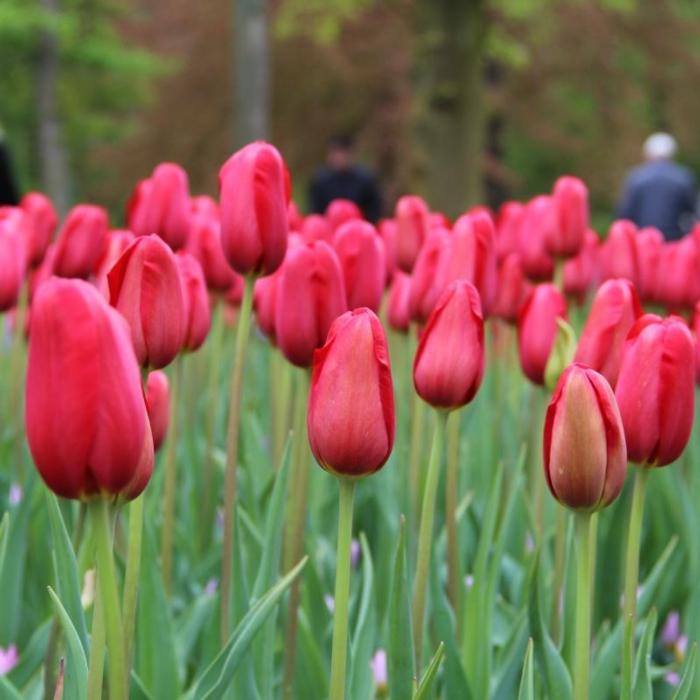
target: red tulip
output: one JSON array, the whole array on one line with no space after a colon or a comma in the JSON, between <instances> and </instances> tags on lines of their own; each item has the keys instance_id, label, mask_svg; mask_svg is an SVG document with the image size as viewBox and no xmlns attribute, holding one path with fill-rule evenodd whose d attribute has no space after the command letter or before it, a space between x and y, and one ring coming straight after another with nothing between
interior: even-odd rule
<instances>
[{"instance_id":1,"label":"red tulip","mask_svg":"<svg viewBox=\"0 0 700 700\"><path fill-rule=\"evenodd\" d=\"M397 252L396 248L397 226L396 221L389 219L380 220L378 227L378 231L384 245L386 274L385 281L387 286L392 282L394 272L397 268Z\"/></svg>"},{"instance_id":2,"label":"red tulip","mask_svg":"<svg viewBox=\"0 0 700 700\"><path fill-rule=\"evenodd\" d=\"M417 393L428 403L437 408L455 409L465 405L473 399L481 383L484 367L484 343L483 320L479 295L474 285L466 280L458 280L450 284L440 297L421 334L413 366L413 380Z\"/></svg>"},{"instance_id":3,"label":"red tulip","mask_svg":"<svg viewBox=\"0 0 700 700\"><path fill-rule=\"evenodd\" d=\"M438 275L441 259L447 249L450 234L446 229L436 228L430 232L416 260L412 276L409 303L411 318L419 323L424 323L432 311L440 295L444 288Z\"/></svg>"},{"instance_id":4,"label":"red tulip","mask_svg":"<svg viewBox=\"0 0 700 700\"><path fill-rule=\"evenodd\" d=\"M371 310L362 308L346 312L333 322L325 345L314 354L307 423L309 440L313 454L320 465L326 470L342 476L357 477L368 475L380 469L389 457L393 446L395 429L393 386L386 337L380 321Z\"/></svg>"},{"instance_id":5,"label":"red tulip","mask_svg":"<svg viewBox=\"0 0 700 700\"><path fill-rule=\"evenodd\" d=\"M96 266L94 273L95 281L95 286L99 289L106 301L109 301L110 295L108 278L108 274L126 249L134 242L135 238L134 234L127 230L112 230L109 233L104 252Z\"/></svg>"},{"instance_id":6,"label":"red tulip","mask_svg":"<svg viewBox=\"0 0 700 700\"><path fill-rule=\"evenodd\" d=\"M325 217L317 214L313 214L304 218L300 230L300 232L305 242L312 242L318 240L322 240L331 245L333 242L333 230Z\"/></svg>"},{"instance_id":7,"label":"red tulip","mask_svg":"<svg viewBox=\"0 0 700 700\"><path fill-rule=\"evenodd\" d=\"M395 330L401 332L408 332L411 320L410 311L410 299L411 279L409 275L397 269L394 274L394 277L389 291L387 320L390 326Z\"/></svg>"},{"instance_id":8,"label":"red tulip","mask_svg":"<svg viewBox=\"0 0 700 700\"><path fill-rule=\"evenodd\" d=\"M695 361L696 383L700 385L700 300L695 307L692 325L693 333L695 342L694 346L695 348Z\"/></svg>"},{"instance_id":9,"label":"red tulip","mask_svg":"<svg viewBox=\"0 0 700 700\"><path fill-rule=\"evenodd\" d=\"M519 311L528 295L531 285L525 277L518 253L511 253L501 263L498 273L497 295L494 308L494 315L514 325L517 321Z\"/></svg>"},{"instance_id":10,"label":"red tulip","mask_svg":"<svg viewBox=\"0 0 700 700\"><path fill-rule=\"evenodd\" d=\"M365 221L358 221L345 222L335 233L334 246L342 269L347 297L347 308L352 309L366 306L376 312L381 302L386 273L383 244L373 225Z\"/></svg>"},{"instance_id":11,"label":"red tulip","mask_svg":"<svg viewBox=\"0 0 700 700\"><path fill-rule=\"evenodd\" d=\"M105 248L109 228L107 214L103 208L91 205L78 205L69 212L57 239L55 256L53 264L53 271L56 276L87 278L92 274Z\"/></svg>"},{"instance_id":12,"label":"red tulip","mask_svg":"<svg viewBox=\"0 0 700 700\"><path fill-rule=\"evenodd\" d=\"M278 286L282 268L268 277L260 278L255 282L253 304L256 316L257 322L261 330L273 344L276 344L276 333L275 324L277 293Z\"/></svg>"},{"instance_id":13,"label":"red tulip","mask_svg":"<svg viewBox=\"0 0 700 700\"><path fill-rule=\"evenodd\" d=\"M582 332L574 360L602 373L614 389L616 385L626 338L631 328L643 312L634 286L628 279L606 281L599 289L594 298L588 318Z\"/></svg>"},{"instance_id":14,"label":"red tulip","mask_svg":"<svg viewBox=\"0 0 700 700\"><path fill-rule=\"evenodd\" d=\"M361 210L353 201L346 199L335 199L328 206L325 213L326 219L334 232L341 226L349 221L354 220L363 219L363 215Z\"/></svg>"},{"instance_id":15,"label":"red tulip","mask_svg":"<svg viewBox=\"0 0 700 700\"><path fill-rule=\"evenodd\" d=\"M520 363L524 374L535 384L543 385L546 365L552 350L557 331L557 318L567 319L567 309L566 300L554 284L546 283L536 286L532 291L519 312L518 321L518 336Z\"/></svg>"},{"instance_id":16,"label":"red tulip","mask_svg":"<svg viewBox=\"0 0 700 700\"><path fill-rule=\"evenodd\" d=\"M29 192L21 199L20 206L28 217L30 224L28 229L29 237L27 248L28 265L33 267L41 263L48 247L58 222L58 217L51 201L44 194L37 192Z\"/></svg>"},{"instance_id":17,"label":"red tulip","mask_svg":"<svg viewBox=\"0 0 700 700\"><path fill-rule=\"evenodd\" d=\"M561 376L546 413L544 432L544 471L549 488L556 499L569 508L584 511L594 511L611 504L619 494L624 484L627 464L625 437L619 410L612 389L603 376L591 369L579 364L573 364L566 369Z\"/></svg>"},{"instance_id":18,"label":"red tulip","mask_svg":"<svg viewBox=\"0 0 700 700\"><path fill-rule=\"evenodd\" d=\"M53 278L41 286L33 305L26 391L26 424L29 446L36 466L49 488L64 498L87 498L101 494L130 500L143 491L151 475L153 463L153 443L137 364L131 345L127 325L115 310L110 308L94 287L84 281Z\"/></svg>"},{"instance_id":19,"label":"red tulip","mask_svg":"<svg viewBox=\"0 0 700 700\"><path fill-rule=\"evenodd\" d=\"M500 262L510 255L519 251L519 233L521 221L525 208L520 202L512 201L504 203L499 210L496 221L496 239L495 243L497 259Z\"/></svg>"},{"instance_id":20,"label":"red tulip","mask_svg":"<svg viewBox=\"0 0 700 700\"><path fill-rule=\"evenodd\" d=\"M561 258L569 258L578 254L584 245L584 239L589 225L588 190L583 181L573 176L562 176L556 181L553 191L552 198L554 225L547 229L546 248L550 255Z\"/></svg>"},{"instance_id":21,"label":"red tulip","mask_svg":"<svg viewBox=\"0 0 700 700\"><path fill-rule=\"evenodd\" d=\"M146 392L146 404L153 440L154 451L158 451L167 434L171 416L169 383L167 376L164 372L158 370L148 373Z\"/></svg>"},{"instance_id":22,"label":"red tulip","mask_svg":"<svg viewBox=\"0 0 700 700\"><path fill-rule=\"evenodd\" d=\"M290 201L287 208L287 214L289 230L291 231L300 232L303 219L295 202Z\"/></svg>"},{"instance_id":23,"label":"red tulip","mask_svg":"<svg viewBox=\"0 0 700 700\"><path fill-rule=\"evenodd\" d=\"M211 290L217 292L225 292L230 289L238 275L231 269L224 255L221 244L221 231L218 215L213 212L196 212L192 217L189 237L186 250L197 259L203 270L207 286Z\"/></svg>"},{"instance_id":24,"label":"red tulip","mask_svg":"<svg viewBox=\"0 0 700 700\"><path fill-rule=\"evenodd\" d=\"M659 274L657 280L657 299L674 312L686 309L692 309L700 297L700 259L696 242L689 235L678 241L667 243L662 247L659 262Z\"/></svg>"},{"instance_id":25,"label":"red tulip","mask_svg":"<svg viewBox=\"0 0 700 700\"><path fill-rule=\"evenodd\" d=\"M130 328L136 356L140 365L144 367L161 368L170 363L182 348L186 323L186 310L182 287L175 257L170 248L156 235L137 238L126 250L109 273L110 302L126 319Z\"/></svg>"},{"instance_id":26,"label":"red tulip","mask_svg":"<svg viewBox=\"0 0 700 700\"><path fill-rule=\"evenodd\" d=\"M567 296L574 297L582 305L588 292L596 281L600 245L598 236L593 230L588 230L584 238L584 244L578 254L565 262L563 268L563 281L564 291Z\"/></svg>"},{"instance_id":27,"label":"red tulip","mask_svg":"<svg viewBox=\"0 0 700 700\"><path fill-rule=\"evenodd\" d=\"M636 286L639 279L639 264L637 255L636 234L636 227L632 222L625 220L618 220L612 224L602 249L603 266L606 279L625 278L631 281Z\"/></svg>"},{"instance_id":28,"label":"red tulip","mask_svg":"<svg viewBox=\"0 0 700 700\"><path fill-rule=\"evenodd\" d=\"M42 284L53 276L53 263L56 251L56 244L51 244L48 248L44 257L40 265L30 272L29 283L29 301L32 302L39 288Z\"/></svg>"},{"instance_id":29,"label":"red tulip","mask_svg":"<svg viewBox=\"0 0 700 700\"><path fill-rule=\"evenodd\" d=\"M182 346L183 350L192 352L198 349L205 341L211 327L211 312L204 273L200 264L194 257L182 249L175 256L181 282L184 304L185 332Z\"/></svg>"},{"instance_id":30,"label":"red tulip","mask_svg":"<svg viewBox=\"0 0 700 700\"><path fill-rule=\"evenodd\" d=\"M410 273L416 263L420 251L429 234L430 229L428 208L424 200L417 196L407 195L400 198L396 206L395 218L397 223L396 246L397 263L400 269Z\"/></svg>"},{"instance_id":31,"label":"red tulip","mask_svg":"<svg viewBox=\"0 0 700 700\"><path fill-rule=\"evenodd\" d=\"M323 345L333 321L347 310L347 299L341 266L335 251L322 240L311 243L295 246L289 251L282 268L276 290L275 330L277 342L281 351L292 364L301 367L311 367L315 350Z\"/></svg>"},{"instance_id":32,"label":"red tulip","mask_svg":"<svg viewBox=\"0 0 700 700\"><path fill-rule=\"evenodd\" d=\"M552 198L543 194L534 198L527 204L520 220L519 241L519 251L526 276L533 281L544 281L552 279L554 270L553 261L546 248L546 241L554 224Z\"/></svg>"},{"instance_id":33,"label":"red tulip","mask_svg":"<svg viewBox=\"0 0 700 700\"><path fill-rule=\"evenodd\" d=\"M684 450L692 430L694 405L694 373L695 351L693 338L684 322L675 316L663 319L650 313L639 318L628 335L616 388L616 395L624 426L630 462L648 466L664 466L676 460Z\"/></svg>"},{"instance_id":34,"label":"red tulip","mask_svg":"<svg viewBox=\"0 0 700 700\"><path fill-rule=\"evenodd\" d=\"M639 278L638 284L639 297L644 301L658 300L659 286L660 263L664 242L663 233L654 227L648 227L639 230L636 236L636 242Z\"/></svg>"},{"instance_id":35,"label":"red tulip","mask_svg":"<svg viewBox=\"0 0 700 700\"><path fill-rule=\"evenodd\" d=\"M21 210L7 207L5 212L0 213L0 312L4 312L14 307L17 303L24 280L26 265L26 250L22 227L24 215Z\"/></svg>"},{"instance_id":36,"label":"red tulip","mask_svg":"<svg viewBox=\"0 0 700 700\"><path fill-rule=\"evenodd\" d=\"M283 261L286 252L288 230L287 209L289 198L288 174L282 157L272 145L262 142L255 142L234 153L222 167L219 174L221 217L221 238L223 251L230 265L241 274L267 275L275 271Z\"/></svg>"}]
</instances>

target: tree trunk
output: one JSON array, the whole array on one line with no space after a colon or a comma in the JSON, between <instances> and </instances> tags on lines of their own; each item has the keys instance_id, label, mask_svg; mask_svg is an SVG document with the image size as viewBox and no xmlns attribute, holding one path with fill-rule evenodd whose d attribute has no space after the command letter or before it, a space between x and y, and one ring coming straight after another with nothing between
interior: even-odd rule
<instances>
[{"instance_id":1,"label":"tree trunk","mask_svg":"<svg viewBox=\"0 0 700 700\"><path fill-rule=\"evenodd\" d=\"M234 34L234 146L238 148L253 140L269 138L269 54L267 0L234 0Z\"/></svg>"},{"instance_id":2,"label":"tree trunk","mask_svg":"<svg viewBox=\"0 0 700 700\"><path fill-rule=\"evenodd\" d=\"M417 0L417 36L415 78L416 109L415 116L415 161L417 190L425 195L431 206L454 217L481 200L482 191L481 171L483 132L483 62L484 38L487 26L486 0Z\"/></svg>"},{"instance_id":3,"label":"tree trunk","mask_svg":"<svg viewBox=\"0 0 700 700\"><path fill-rule=\"evenodd\" d=\"M39 58L37 82L37 111L39 158L42 187L60 214L64 215L69 207L70 197L70 188L68 164L62 137L62 130L57 105L57 88L59 61L58 39L52 30L44 30L41 34L39 44ZM40 5L45 12L56 15L60 12L59 0L40 0Z\"/></svg>"}]
</instances>

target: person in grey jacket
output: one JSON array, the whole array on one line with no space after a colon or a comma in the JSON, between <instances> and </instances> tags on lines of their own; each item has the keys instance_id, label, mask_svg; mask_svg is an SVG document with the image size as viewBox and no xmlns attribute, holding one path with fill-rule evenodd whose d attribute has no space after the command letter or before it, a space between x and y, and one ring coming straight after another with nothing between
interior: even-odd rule
<instances>
[{"instance_id":1,"label":"person in grey jacket","mask_svg":"<svg viewBox=\"0 0 700 700\"><path fill-rule=\"evenodd\" d=\"M617 214L619 218L629 219L640 227L653 226L662 231L666 240L677 240L687 233L695 222L697 206L697 186L693 172L673 161L677 148L676 140L668 133L654 133L646 140L644 146L645 163L633 169L626 179Z\"/></svg>"}]
</instances>

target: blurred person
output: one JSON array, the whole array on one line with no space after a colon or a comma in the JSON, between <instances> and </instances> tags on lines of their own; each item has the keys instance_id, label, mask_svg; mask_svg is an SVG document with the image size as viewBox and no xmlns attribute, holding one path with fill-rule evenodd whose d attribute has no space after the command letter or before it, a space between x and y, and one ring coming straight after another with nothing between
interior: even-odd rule
<instances>
[{"instance_id":1,"label":"blurred person","mask_svg":"<svg viewBox=\"0 0 700 700\"><path fill-rule=\"evenodd\" d=\"M380 217L382 206L379 188L376 178L370 171L355 161L354 140L350 135L335 135L328 141L327 164L319 169L312 178L310 186L310 205L313 213L323 214L334 199L346 199L354 202L362 211L366 219L375 223Z\"/></svg>"},{"instance_id":2,"label":"blurred person","mask_svg":"<svg viewBox=\"0 0 700 700\"><path fill-rule=\"evenodd\" d=\"M644 143L643 151L646 162L632 170L625 181L622 198L618 210L618 217L631 220L639 227L655 227L662 231L666 240L677 240L690 230L696 217L697 205L697 187L695 178L692 172L673 161L677 148L676 140L668 133L653 133Z\"/></svg>"},{"instance_id":3,"label":"blurred person","mask_svg":"<svg viewBox=\"0 0 700 700\"><path fill-rule=\"evenodd\" d=\"M6 145L4 132L0 124L0 206L5 205L9 205L16 206L19 202L19 197L12 170L9 152Z\"/></svg>"}]
</instances>

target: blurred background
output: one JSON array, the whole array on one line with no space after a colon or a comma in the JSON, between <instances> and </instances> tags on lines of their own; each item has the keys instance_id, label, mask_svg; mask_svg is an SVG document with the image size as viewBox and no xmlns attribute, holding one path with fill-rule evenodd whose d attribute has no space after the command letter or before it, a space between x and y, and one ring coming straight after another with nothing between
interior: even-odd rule
<instances>
[{"instance_id":1,"label":"blurred background","mask_svg":"<svg viewBox=\"0 0 700 700\"><path fill-rule=\"evenodd\" d=\"M20 189L46 190L63 211L75 201L88 200L107 205L118 223L135 182L164 160L179 162L189 172L193 193L215 193L218 169L233 149L254 138L269 138L283 151L293 175L295 200L306 211L308 179L325 157L327 139L338 132L356 135L358 158L379 175L388 214L399 194L410 191L425 195L432 206L453 216L477 201L492 205L549 190L557 175L567 171L588 181L596 225L604 226L611 218L625 172L640 160L643 139L654 130L669 130L679 141L679 161L700 170L700 2L689 0L198 0L0 0L0 120Z\"/></svg>"}]
</instances>

